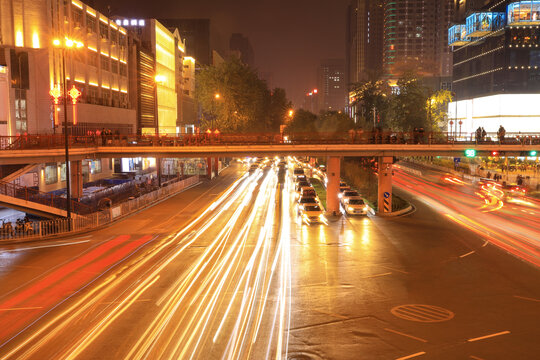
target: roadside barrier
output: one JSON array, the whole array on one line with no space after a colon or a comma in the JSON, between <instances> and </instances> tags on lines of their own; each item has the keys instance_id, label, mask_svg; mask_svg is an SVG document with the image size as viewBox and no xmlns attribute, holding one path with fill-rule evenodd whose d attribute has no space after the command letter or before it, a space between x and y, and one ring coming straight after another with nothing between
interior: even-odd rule
<instances>
[{"instance_id":1,"label":"roadside barrier","mask_svg":"<svg viewBox=\"0 0 540 360\"><path fill-rule=\"evenodd\" d=\"M74 215L75 217L71 219L63 218L31 222L27 222L22 226L17 227L17 225L6 222L0 228L0 240L4 240L35 239L48 236L71 233L94 229L103 226L147 207L152 204L200 183L199 174L191 177L168 185L157 190L129 200L113 206L108 209L96 212L86 215Z\"/></svg>"}]
</instances>

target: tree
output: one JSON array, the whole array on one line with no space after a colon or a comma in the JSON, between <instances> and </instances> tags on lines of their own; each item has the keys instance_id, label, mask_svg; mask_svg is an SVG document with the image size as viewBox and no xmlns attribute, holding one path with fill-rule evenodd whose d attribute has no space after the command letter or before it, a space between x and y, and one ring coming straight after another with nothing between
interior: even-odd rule
<instances>
[{"instance_id":1,"label":"tree","mask_svg":"<svg viewBox=\"0 0 540 360\"><path fill-rule=\"evenodd\" d=\"M291 121L287 125L285 131L289 133L298 133L305 132L309 133L318 131L316 129L317 116L310 112L302 109L298 109L295 113Z\"/></svg>"},{"instance_id":2,"label":"tree","mask_svg":"<svg viewBox=\"0 0 540 360\"><path fill-rule=\"evenodd\" d=\"M392 127L396 130L410 131L414 128L429 128L427 119L428 113L426 104L428 99L427 88L421 85L417 77L414 73L406 73L397 81L398 93L392 98L392 110L393 116Z\"/></svg>"},{"instance_id":3,"label":"tree","mask_svg":"<svg viewBox=\"0 0 540 360\"><path fill-rule=\"evenodd\" d=\"M445 131L447 126L447 119L448 105L453 99L451 92L447 90L439 90L430 96L427 104L429 113L431 114L430 129L433 131Z\"/></svg>"},{"instance_id":4,"label":"tree","mask_svg":"<svg viewBox=\"0 0 540 360\"><path fill-rule=\"evenodd\" d=\"M269 131L270 122L268 118L268 113L271 106L271 95L265 82L259 79L255 72L234 57L217 66L209 66L204 68L197 74L195 95L202 109L202 128L217 128L222 132Z\"/></svg>"},{"instance_id":5,"label":"tree","mask_svg":"<svg viewBox=\"0 0 540 360\"><path fill-rule=\"evenodd\" d=\"M348 115L341 112L332 111L328 111L320 114L315 124L316 131L324 133L339 133L345 132L351 129L355 126L354 122Z\"/></svg>"},{"instance_id":6,"label":"tree","mask_svg":"<svg viewBox=\"0 0 540 360\"><path fill-rule=\"evenodd\" d=\"M284 124L289 112L292 108L292 104L287 98L285 90L281 88L275 88L271 94L270 102L270 106L268 114L268 122L267 126L268 130L273 131L279 131L280 125Z\"/></svg>"},{"instance_id":7,"label":"tree","mask_svg":"<svg viewBox=\"0 0 540 360\"><path fill-rule=\"evenodd\" d=\"M363 128L371 128L375 127L373 119L376 118L376 123L380 126L385 126L390 106L390 96L391 92L387 82L383 80L373 78L373 79L360 82L352 85L352 91L354 95L354 100L352 104L357 109L356 113L359 117L360 120L358 125Z\"/></svg>"}]
</instances>

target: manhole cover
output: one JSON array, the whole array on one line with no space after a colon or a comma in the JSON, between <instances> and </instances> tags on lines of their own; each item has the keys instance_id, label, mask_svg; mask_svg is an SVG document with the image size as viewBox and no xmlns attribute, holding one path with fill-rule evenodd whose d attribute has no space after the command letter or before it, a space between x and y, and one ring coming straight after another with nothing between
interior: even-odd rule
<instances>
[{"instance_id":1,"label":"manhole cover","mask_svg":"<svg viewBox=\"0 0 540 360\"><path fill-rule=\"evenodd\" d=\"M407 320L421 322L441 322L450 320L454 317L454 313L446 309L432 305L410 304L406 305L397 306L391 309L391 313L397 317Z\"/></svg>"}]
</instances>

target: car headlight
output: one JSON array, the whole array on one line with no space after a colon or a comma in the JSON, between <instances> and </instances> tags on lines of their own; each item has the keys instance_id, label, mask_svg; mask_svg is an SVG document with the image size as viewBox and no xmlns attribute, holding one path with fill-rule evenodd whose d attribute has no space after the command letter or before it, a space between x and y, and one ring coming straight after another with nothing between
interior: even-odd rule
<instances>
[{"instance_id":1,"label":"car headlight","mask_svg":"<svg viewBox=\"0 0 540 360\"><path fill-rule=\"evenodd\" d=\"M351 207L349 207L346 209L350 212L353 212L355 210Z\"/></svg>"},{"instance_id":2,"label":"car headlight","mask_svg":"<svg viewBox=\"0 0 540 360\"><path fill-rule=\"evenodd\" d=\"M341 193L337 195L339 196L337 197L342 198L343 194L342 195Z\"/></svg>"},{"instance_id":3,"label":"car headlight","mask_svg":"<svg viewBox=\"0 0 540 360\"><path fill-rule=\"evenodd\" d=\"M364 206L363 210L366 211L368 210L368 206L366 206L368 205Z\"/></svg>"}]
</instances>

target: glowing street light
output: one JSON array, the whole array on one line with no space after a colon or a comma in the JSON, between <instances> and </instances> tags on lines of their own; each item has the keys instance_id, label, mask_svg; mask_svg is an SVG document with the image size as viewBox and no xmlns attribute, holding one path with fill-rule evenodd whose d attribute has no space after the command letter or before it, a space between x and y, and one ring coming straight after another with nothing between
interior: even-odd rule
<instances>
[{"instance_id":1,"label":"glowing street light","mask_svg":"<svg viewBox=\"0 0 540 360\"><path fill-rule=\"evenodd\" d=\"M294 109L293 111L292 109L288 111L288 115L291 119L294 115Z\"/></svg>"},{"instance_id":2,"label":"glowing street light","mask_svg":"<svg viewBox=\"0 0 540 360\"><path fill-rule=\"evenodd\" d=\"M221 97L222 96L218 93L217 92L214 96L216 100L219 100Z\"/></svg>"},{"instance_id":3,"label":"glowing street light","mask_svg":"<svg viewBox=\"0 0 540 360\"><path fill-rule=\"evenodd\" d=\"M83 47L83 43L66 37L63 41L59 39L53 39L52 43L54 47L61 49L62 53L62 74L63 92L58 88L54 88L48 93L54 98L55 106L55 126L58 122L56 115L58 100L63 93L64 99L64 130L65 152L66 176L66 214L68 219L71 219L71 186L70 171L69 148L68 123L67 116L67 107L68 95L72 97L74 117L73 121L76 126L76 112L75 105L77 100L82 93L74 87L68 92L67 90L66 79L65 52L75 47L79 49L79 48ZM68 230L71 230L71 222L68 220Z\"/></svg>"}]
</instances>

